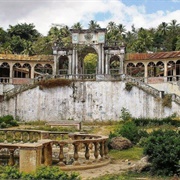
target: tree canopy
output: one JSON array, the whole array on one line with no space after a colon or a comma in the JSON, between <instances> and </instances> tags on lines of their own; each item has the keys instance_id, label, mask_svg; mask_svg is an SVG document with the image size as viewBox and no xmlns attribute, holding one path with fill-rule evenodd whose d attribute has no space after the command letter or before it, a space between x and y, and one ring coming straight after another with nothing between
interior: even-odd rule
<instances>
[{"instance_id":1,"label":"tree canopy","mask_svg":"<svg viewBox=\"0 0 180 180\"><path fill-rule=\"evenodd\" d=\"M111 42L123 42L126 46L126 51L129 52L139 52L139 53L151 51L153 52L164 51L171 51L180 50L180 23L176 22L178 21L174 19L169 22L163 22L156 27L158 28L152 28L146 29L143 27L136 29L134 24L131 30L127 31L125 26L120 23L116 24L114 21L110 21L107 26L106 41ZM41 54L52 54L52 46L54 42L61 42L62 46L67 46L71 41L71 34L70 29L66 24L61 26L55 25L50 28L47 35L45 37L38 32L33 24L22 23L13 26L9 24L9 29L5 30L0 26L0 53L26 54L30 55ZM101 28L99 24L95 21L91 20L88 25L88 27L91 31ZM81 30L83 27L81 23L77 21L71 28Z\"/></svg>"}]
</instances>

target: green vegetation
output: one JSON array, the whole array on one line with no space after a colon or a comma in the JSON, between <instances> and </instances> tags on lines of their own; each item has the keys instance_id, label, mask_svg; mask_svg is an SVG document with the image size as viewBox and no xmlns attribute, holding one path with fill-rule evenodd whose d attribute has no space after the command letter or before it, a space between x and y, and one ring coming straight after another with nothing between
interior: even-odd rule
<instances>
[{"instance_id":1,"label":"green vegetation","mask_svg":"<svg viewBox=\"0 0 180 180\"><path fill-rule=\"evenodd\" d=\"M168 175L172 176L173 174L177 174L178 172L179 166L178 168L180 157L180 133L170 130L162 131L164 130L158 130L152 132L147 139L144 145L144 154L149 156L149 160L152 164L151 171L153 174Z\"/></svg>"},{"instance_id":2,"label":"green vegetation","mask_svg":"<svg viewBox=\"0 0 180 180\"><path fill-rule=\"evenodd\" d=\"M125 91L126 89L129 93L131 91L134 85L134 84L130 82L126 82L125 85Z\"/></svg>"},{"instance_id":3,"label":"green vegetation","mask_svg":"<svg viewBox=\"0 0 180 180\"><path fill-rule=\"evenodd\" d=\"M19 179L20 180L80 180L80 178L77 173L71 172L73 173L67 173L60 170L59 167L41 167L34 173L29 174L21 173L19 172L17 168L13 167L5 166L7 167L1 167L0 178L0 179L5 180Z\"/></svg>"},{"instance_id":4,"label":"green vegetation","mask_svg":"<svg viewBox=\"0 0 180 180\"><path fill-rule=\"evenodd\" d=\"M180 50L180 26L176 19L172 19L170 23L163 22L156 28L152 28L146 29L142 27L137 29L136 29L134 25L131 26L131 30L127 31L125 26L121 23L117 24L114 22L109 22L106 28L107 28L106 41L108 42L112 42L114 41L121 43L116 45L118 46L123 42L126 44L126 51L131 53L132 52L136 52L140 53L150 51L155 52ZM52 48L53 42L57 41L58 44L67 48L70 47L69 42L71 42L71 34L70 30L71 28L66 25L60 26L54 26L49 29L47 36L42 36L35 28L33 24L22 23L13 26L9 24L9 28L6 30L0 27L0 42L1 46L0 49L0 53L6 53L34 55L38 54L52 54ZM101 27L95 20L90 20L88 29L93 30ZM74 29L83 29L82 24L78 22L71 27Z\"/></svg>"},{"instance_id":5,"label":"green vegetation","mask_svg":"<svg viewBox=\"0 0 180 180\"><path fill-rule=\"evenodd\" d=\"M168 94L166 94L163 98L162 105L165 107L171 108L172 106L172 95Z\"/></svg>"},{"instance_id":6,"label":"green vegetation","mask_svg":"<svg viewBox=\"0 0 180 180\"><path fill-rule=\"evenodd\" d=\"M0 128L5 128L9 127L18 126L17 120L14 119L13 116L9 115L5 115L7 116L0 117Z\"/></svg>"}]
</instances>

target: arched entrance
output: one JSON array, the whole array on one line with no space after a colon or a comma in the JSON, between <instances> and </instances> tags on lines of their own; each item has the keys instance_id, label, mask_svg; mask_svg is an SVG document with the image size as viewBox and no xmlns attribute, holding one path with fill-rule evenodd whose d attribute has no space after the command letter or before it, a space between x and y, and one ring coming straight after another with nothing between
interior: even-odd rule
<instances>
[{"instance_id":1,"label":"arched entrance","mask_svg":"<svg viewBox=\"0 0 180 180\"><path fill-rule=\"evenodd\" d=\"M98 55L96 51L93 47L87 46L85 47L77 53L79 53L79 65L80 65L78 69L79 73L82 74L95 74L97 71L97 69Z\"/></svg>"},{"instance_id":2,"label":"arched entrance","mask_svg":"<svg viewBox=\"0 0 180 180\"><path fill-rule=\"evenodd\" d=\"M114 57L113 55L110 59L110 74L119 74L120 72L120 59L116 54Z\"/></svg>"},{"instance_id":3,"label":"arched entrance","mask_svg":"<svg viewBox=\"0 0 180 180\"><path fill-rule=\"evenodd\" d=\"M58 60L59 62L59 69L58 73L61 74L68 74L68 70L69 64L68 57L65 55L61 55Z\"/></svg>"}]
</instances>

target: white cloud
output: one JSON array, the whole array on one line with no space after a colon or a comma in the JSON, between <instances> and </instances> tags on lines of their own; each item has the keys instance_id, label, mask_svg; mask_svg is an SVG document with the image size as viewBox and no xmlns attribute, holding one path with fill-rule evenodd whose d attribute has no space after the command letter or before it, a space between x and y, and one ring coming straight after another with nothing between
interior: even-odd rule
<instances>
[{"instance_id":1,"label":"white cloud","mask_svg":"<svg viewBox=\"0 0 180 180\"><path fill-rule=\"evenodd\" d=\"M9 25L13 25L24 22L29 23L34 23L37 30L41 33L46 34L50 28L52 23L59 24L65 24L71 27L75 23L80 21L86 28L90 20L96 20L95 18L97 13L105 16L106 18L98 18L98 22L103 28L106 27L109 21L113 21L119 24L124 24L129 31L132 24L134 24L136 28L145 27L143 28L155 27L164 21L169 23L172 19L176 19L180 23L180 10L166 12L161 10L154 13L147 14L145 6L137 6L135 5L127 6L119 0L28 0L24 1L20 0L8 1L9 0L4 1L0 0L1 4L0 9L0 25L6 29ZM106 14L107 12L109 15L107 18Z\"/></svg>"}]
</instances>

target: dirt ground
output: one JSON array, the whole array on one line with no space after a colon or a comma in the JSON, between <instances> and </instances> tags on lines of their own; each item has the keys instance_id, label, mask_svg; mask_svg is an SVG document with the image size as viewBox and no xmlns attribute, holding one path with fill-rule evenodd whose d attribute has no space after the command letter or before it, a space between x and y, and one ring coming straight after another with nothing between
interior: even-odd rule
<instances>
[{"instance_id":1,"label":"dirt ground","mask_svg":"<svg viewBox=\"0 0 180 180\"><path fill-rule=\"evenodd\" d=\"M131 169L136 165L136 161L129 161L115 160L117 161L113 160L108 165L97 168L85 170L75 171L79 173L82 179L83 180L89 180L93 178L97 178L97 177L109 174L118 174L122 173Z\"/></svg>"}]
</instances>

